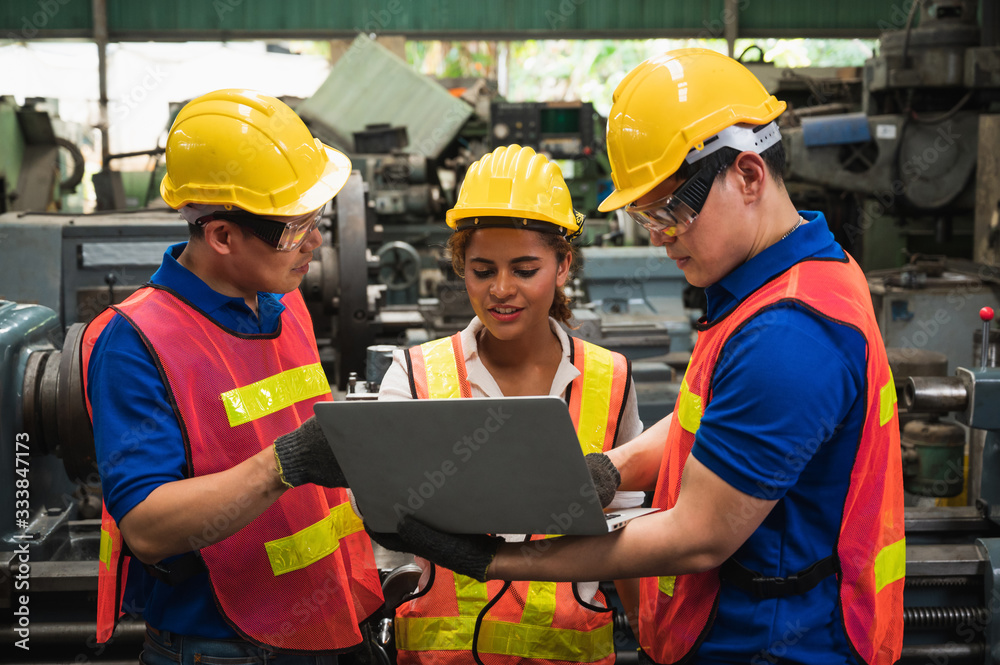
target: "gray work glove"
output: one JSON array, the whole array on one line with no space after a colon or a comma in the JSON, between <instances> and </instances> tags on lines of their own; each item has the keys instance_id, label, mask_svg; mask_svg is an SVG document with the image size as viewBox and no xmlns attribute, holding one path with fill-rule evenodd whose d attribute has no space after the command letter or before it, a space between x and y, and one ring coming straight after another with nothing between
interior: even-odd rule
<instances>
[{"instance_id":1,"label":"gray work glove","mask_svg":"<svg viewBox=\"0 0 1000 665\"><path fill-rule=\"evenodd\" d=\"M372 531L365 523L365 529L374 541L386 549L410 553L428 560L438 565L481 582L486 582L486 572L500 545L505 541L500 537L484 535L464 535L443 533L406 515L398 526L398 533L384 533Z\"/></svg>"},{"instance_id":2,"label":"gray work glove","mask_svg":"<svg viewBox=\"0 0 1000 665\"><path fill-rule=\"evenodd\" d=\"M586 455L585 459L600 501L602 508L607 507L612 501L621 482L620 473L607 455L603 453L591 453Z\"/></svg>"},{"instance_id":3,"label":"gray work glove","mask_svg":"<svg viewBox=\"0 0 1000 665\"><path fill-rule=\"evenodd\" d=\"M283 482L290 487L311 483L329 488L348 487L347 481L335 457L319 424L314 415L296 429L277 438L274 443L274 450L277 469Z\"/></svg>"}]
</instances>

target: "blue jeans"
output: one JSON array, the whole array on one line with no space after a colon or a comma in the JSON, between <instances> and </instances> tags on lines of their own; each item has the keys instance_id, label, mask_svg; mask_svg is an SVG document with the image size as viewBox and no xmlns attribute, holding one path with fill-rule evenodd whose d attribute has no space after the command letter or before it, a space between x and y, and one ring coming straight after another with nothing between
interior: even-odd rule
<instances>
[{"instance_id":1,"label":"blue jeans","mask_svg":"<svg viewBox=\"0 0 1000 665\"><path fill-rule=\"evenodd\" d=\"M336 655L304 655L277 653L242 640L223 640L194 637L173 634L168 631L156 631L147 627L144 646L140 659L140 665L337 665L338 659Z\"/></svg>"}]
</instances>

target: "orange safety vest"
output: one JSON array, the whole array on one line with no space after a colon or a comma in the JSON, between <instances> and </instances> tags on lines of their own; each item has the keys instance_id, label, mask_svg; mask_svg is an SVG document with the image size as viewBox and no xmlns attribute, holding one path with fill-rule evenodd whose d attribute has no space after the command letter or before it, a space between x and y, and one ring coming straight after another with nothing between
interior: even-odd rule
<instances>
[{"instance_id":1,"label":"orange safety vest","mask_svg":"<svg viewBox=\"0 0 1000 665\"><path fill-rule=\"evenodd\" d=\"M505 584L496 580L483 583L431 564L431 577L421 593L397 608L395 623L398 664L432 663L436 665L466 665L474 643L479 654L491 654L487 661L491 665L562 662L610 664L614 662L613 613L600 591L590 604L583 602L574 583L514 582L484 617L477 635L475 627L480 612ZM584 453L607 451L613 447L631 382L629 361L620 355L573 337L571 360L581 373L569 386L569 407ZM406 351L412 394L421 399L471 397L460 333Z\"/></svg>"},{"instance_id":2,"label":"orange safety vest","mask_svg":"<svg viewBox=\"0 0 1000 665\"><path fill-rule=\"evenodd\" d=\"M136 292L121 304L105 310L86 328L81 355L85 381L90 355L99 336L116 313L136 329L156 362L169 394L184 438L189 478L230 469L269 446L277 436L293 430L312 415L313 403L331 400L330 388L319 359L309 314L298 290L286 295L278 331L270 334L240 334L221 327L172 291L152 284ZM363 639L358 624L377 610L383 601L371 543L349 502L346 490L307 485L290 489L248 525L226 539L212 544L191 543L203 559L219 611L238 634L252 643L276 650L310 652L342 650L358 644ZM105 508L102 518L98 599L98 642L108 641L120 616L129 558L117 526Z\"/></svg>"},{"instance_id":3,"label":"orange safety vest","mask_svg":"<svg viewBox=\"0 0 1000 665\"><path fill-rule=\"evenodd\" d=\"M881 665L895 662L901 654L903 632L902 611L905 564L904 516L900 442L894 383L872 307L867 282L858 265L848 256L846 260L806 259L759 288L722 319L699 327L699 336L674 409L653 506L670 510L678 499L684 464L693 446L704 409L712 399L712 379L717 358L729 339L747 322L771 306L793 303L863 333L867 343L866 408L842 518L835 555L841 613L848 640L862 662ZM720 588L719 571L715 569L703 573L641 579L639 637L643 650L658 664L678 663L697 650L713 625Z\"/></svg>"}]
</instances>

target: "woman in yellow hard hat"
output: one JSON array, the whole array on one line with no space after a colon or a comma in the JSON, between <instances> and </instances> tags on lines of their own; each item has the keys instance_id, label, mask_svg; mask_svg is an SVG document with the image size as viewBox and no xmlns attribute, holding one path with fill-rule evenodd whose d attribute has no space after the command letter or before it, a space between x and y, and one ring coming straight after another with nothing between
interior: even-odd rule
<instances>
[{"instance_id":1,"label":"woman in yellow hard hat","mask_svg":"<svg viewBox=\"0 0 1000 665\"><path fill-rule=\"evenodd\" d=\"M514 145L496 149L469 167L455 207L447 212L447 224L455 231L448 243L455 272L463 278L476 316L463 332L397 353L382 383L380 399L408 399L553 395L565 398L585 453L599 453L638 435L642 430L628 361L621 355L567 335L561 326L572 318L564 287L571 274L575 255L570 241L580 233L584 217L573 210L569 192L558 166L530 148ZM491 665L541 662L612 663L615 659L611 609L596 583L515 582L507 588L500 582L483 583L421 560L424 570L417 596L398 607L395 621L399 663L468 664L470 653ZM642 493L627 498L640 503Z\"/></svg>"}]
</instances>

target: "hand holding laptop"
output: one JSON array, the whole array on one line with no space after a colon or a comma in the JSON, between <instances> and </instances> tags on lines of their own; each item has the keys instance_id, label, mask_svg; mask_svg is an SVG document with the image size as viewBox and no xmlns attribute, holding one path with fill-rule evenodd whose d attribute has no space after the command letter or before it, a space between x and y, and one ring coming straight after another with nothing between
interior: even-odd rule
<instances>
[{"instance_id":1,"label":"hand holding laptop","mask_svg":"<svg viewBox=\"0 0 1000 665\"><path fill-rule=\"evenodd\" d=\"M459 535L443 533L422 523L410 516L405 516L399 523L397 533L383 533L372 531L365 523L365 529L375 542L387 549L415 554L443 567L481 582L486 582L486 572L495 555L500 544L505 542L503 538L486 535Z\"/></svg>"},{"instance_id":2,"label":"hand holding laptop","mask_svg":"<svg viewBox=\"0 0 1000 665\"><path fill-rule=\"evenodd\" d=\"M309 483L313 483L325 487L348 487L348 483L340 466L329 445L321 427L314 416L308 419L296 429L277 438L274 443L274 450L276 466L283 483L290 488Z\"/></svg>"},{"instance_id":3,"label":"hand holding laptop","mask_svg":"<svg viewBox=\"0 0 1000 665\"><path fill-rule=\"evenodd\" d=\"M602 507L606 508L610 505L621 482L620 473L608 456L603 453L589 453L584 457Z\"/></svg>"}]
</instances>

